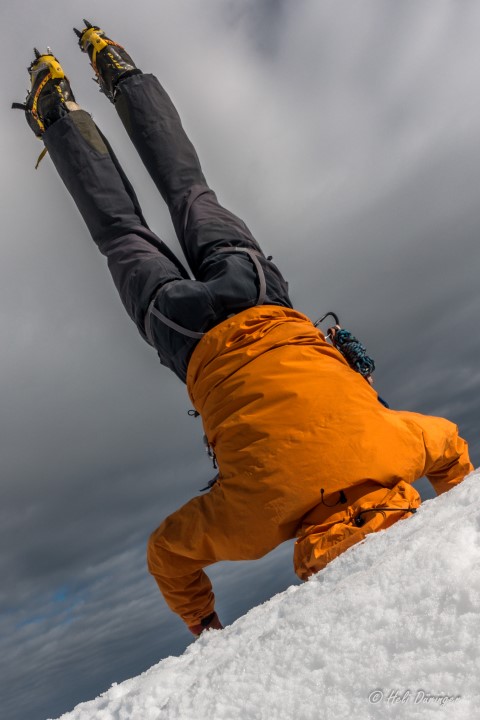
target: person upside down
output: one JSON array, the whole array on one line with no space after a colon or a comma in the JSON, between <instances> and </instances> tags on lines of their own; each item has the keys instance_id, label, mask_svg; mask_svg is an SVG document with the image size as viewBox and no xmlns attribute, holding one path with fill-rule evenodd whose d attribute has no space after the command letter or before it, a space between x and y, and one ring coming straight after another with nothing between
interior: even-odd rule
<instances>
[{"instance_id":1,"label":"person upside down","mask_svg":"<svg viewBox=\"0 0 480 720\"><path fill-rule=\"evenodd\" d=\"M101 90L113 104L129 136L168 207L178 239L194 279L165 243L147 227L135 194L110 145L87 112L77 105L68 80L52 52L37 54L30 67L31 89L23 107L30 127L41 138L61 178L73 198L95 243L105 258L123 304L144 339L158 352L159 360L185 382L192 404L201 417L208 442L215 454L220 474L208 493L192 499L162 522L148 542L148 566L169 606L197 636L205 629L223 627L215 611L214 596L205 568L217 561L258 559L285 541L296 537L293 560L296 573L304 581L369 533L382 530L415 511L422 500L411 484L425 474L439 495L460 482L472 470L466 442L458 435L456 426L445 419L386 408L375 392L305 315L292 308L286 281L271 259L266 257L244 222L220 205L203 174L195 149L186 135L174 105L154 75L141 73L125 50L88 21L78 35L81 50L87 52Z\"/></svg>"}]
</instances>

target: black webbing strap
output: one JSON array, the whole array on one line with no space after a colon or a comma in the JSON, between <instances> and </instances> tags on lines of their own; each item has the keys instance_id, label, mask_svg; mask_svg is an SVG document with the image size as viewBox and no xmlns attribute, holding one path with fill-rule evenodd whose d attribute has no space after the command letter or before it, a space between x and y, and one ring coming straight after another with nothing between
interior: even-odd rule
<instances>
[{"instance_id":1,"label":"black webbing strap","mask_svg":"<svg viewBox=\"0 0 480 720\"><path fill-rule=\"evenodd\" d=\"M191 330L180 325L166 316L154 307L158 294L169 283L165 283L155 294L149 304L145 317L145 333L150 345L154 345L151 327L151 316L153 315L170 328L186 336L197 339L201 339L205 333ZM259 290L257 300L255 305L263 305L266 297L266 280L264 271L258 258L263 256L261 252L245 247L234 246L219 248L214 252L227 253L231 253L240 252L247 253L251 259L257 272L259 280Z\"/></svg>"}]
</instances>

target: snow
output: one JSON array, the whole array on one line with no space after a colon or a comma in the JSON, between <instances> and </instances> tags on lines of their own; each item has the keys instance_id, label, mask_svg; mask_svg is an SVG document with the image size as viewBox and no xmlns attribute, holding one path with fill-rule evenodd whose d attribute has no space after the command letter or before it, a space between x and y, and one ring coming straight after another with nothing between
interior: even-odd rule
<instances>
[{"instance_id":1,"label":"snow","mask_svg":"<svg viewBox=\"0 0 480 720\"><path fill-rule=\"evenodd\" d=\"M438 718L468 720L480 717L480 653L478 639L480 621L480 473L478 469L452 491L424 503L415 516L399 522L388 530L368 537L362 544L350 549L307 583L289 588L223 630L206 632L179 657L168 657L140 676L115 685L97 699L77 706L74 710L61 716L63 720L326 720L393 718Z\"/></svg>"}]
</instances>

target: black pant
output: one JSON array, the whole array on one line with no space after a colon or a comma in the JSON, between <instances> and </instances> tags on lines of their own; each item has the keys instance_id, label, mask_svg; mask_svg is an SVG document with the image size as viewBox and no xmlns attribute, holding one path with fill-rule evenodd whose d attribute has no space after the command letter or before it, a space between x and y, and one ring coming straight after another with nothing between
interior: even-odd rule
<instances>
[{"instance_id":1,"label":"black pant","mask_svg":"<svg viewBox=\"0 0 480 720\"><path fill-rule=\"evenodd\" d=\"M264 303L291 307L286 282L274 264L263 254L244 222L221 206L204 178L196 152L184 131L178 114L167 94L153 75L138 74L127 78L119 84L116 109L143 162L168 206L179 241L195 280L191 279L182 264L162 241L147 227L135 194L108 143L85 111L74 111L51 126L44 135L44 140L59 174L76 203L96 244L107 258L109 268L123 303L141 333L157 350L161 361L185 381L189 359L201 333L207 331L227 317L257 304L262 274L265 282ZM196 334L195 338L171 327L155 315L148 315L148 328L145 323L150 304L158 313ZM250 255L235 248L244 248L254 252L264 273L258 271Z\"/></svg>"}]
</instances>

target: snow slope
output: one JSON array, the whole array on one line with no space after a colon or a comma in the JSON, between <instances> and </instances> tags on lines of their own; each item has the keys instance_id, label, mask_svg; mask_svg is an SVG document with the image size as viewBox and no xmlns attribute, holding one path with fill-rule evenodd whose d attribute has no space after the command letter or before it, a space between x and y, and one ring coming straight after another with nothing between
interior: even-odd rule
<instances>
[{"instance_id":1,"label":"snow slope","mask_svg":"<svg viewBox=\"0 0 480 720\"><path fill-rule=\"evenodd\" d=\"M478 638L480 623L480 471L476 471L456 489L424 504L414 516L352 548L306 584L290 588L221 631L210 631L192 644L182 656L167 658L140 676L114 686L96 700L84 703L62 716L62 720L328 720L392 718L441 718L459 720L480 718L480 652Z\"/></svg>"}]
</instances>

